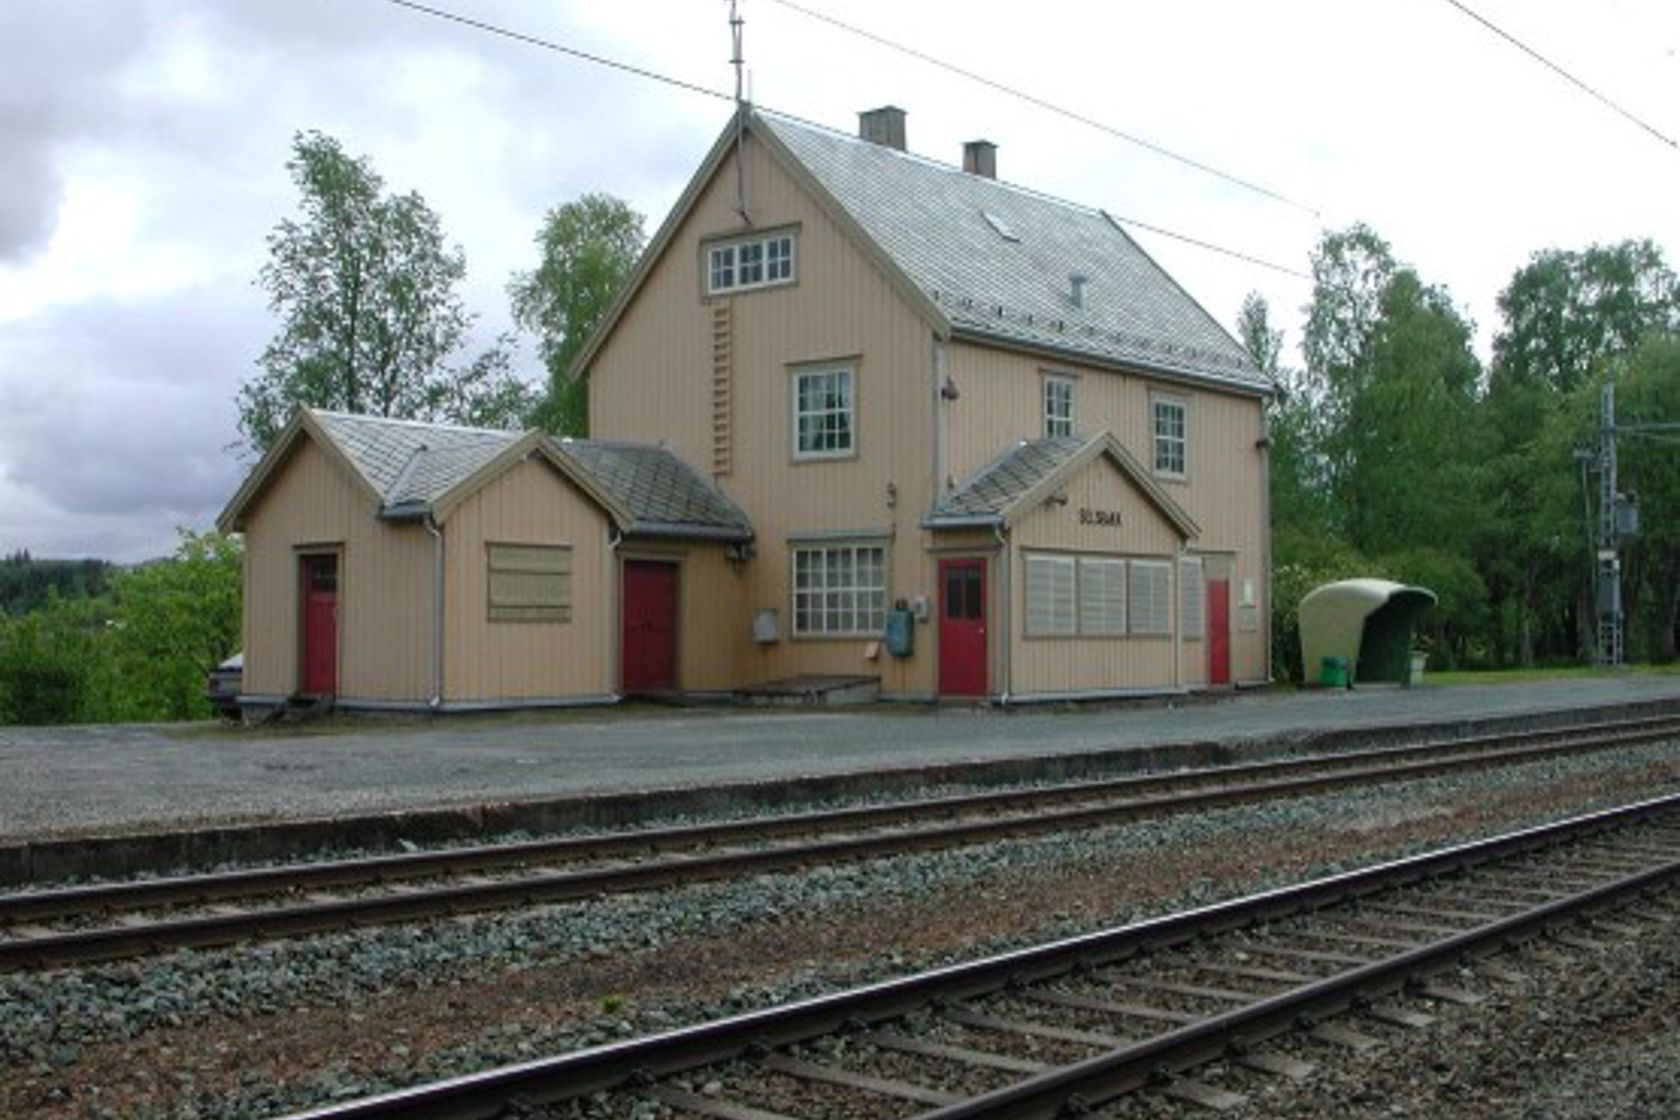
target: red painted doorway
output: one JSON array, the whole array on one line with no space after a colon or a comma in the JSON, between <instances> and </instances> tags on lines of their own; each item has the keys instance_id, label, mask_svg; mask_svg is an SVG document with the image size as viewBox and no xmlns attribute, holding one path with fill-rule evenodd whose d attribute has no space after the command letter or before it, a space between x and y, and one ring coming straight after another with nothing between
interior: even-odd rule
<instances>
[{"instance_id":1,"label":"red painted doorway","mask_svg":"<svg viewBox=\"0 0 1680 1120\"><path fill-rule=\"evenodd\" d=\"M676 687L676 630L678 565L670 562L627 560L624 567L622 626L622 692L627 693L673 691Z\"/></svg>"},{"instance_id":2,"label":"red painted doorway","mask_svg":"<svg viewBox=\"0 0 1680 1120\"><path fill-rule=\"evenodd\" d=\"M944 696L984 696L987 692L987 650L985 634L986 599L985 588L985 559L941 559L938 566L940 593L939 618L939 693Z\"/></svg>"},{"instance_id":3,"label":"red painted doorway","mask_svg":"<svg viewBox=\"0 0 1680 1120\"><path fill-rule=\"evenodd\" d=\"M1208 678L1210 686L1228 686L1231 682L1230 657L1229 594L1229 580L1210 580L1206 584L1209 667Z\"/></svg>"},{"instance_id":4,"label":"red painted doorway","mask_svg":"<svg viewBox=\"0 0 1680 1120\"><path fill-rule=\"evenodd\" d=\"M318 696L334 696L337 692L338 555L329 553L300 556L300 579L302 598L301 693Z\"/></svg>"}]
</instances>

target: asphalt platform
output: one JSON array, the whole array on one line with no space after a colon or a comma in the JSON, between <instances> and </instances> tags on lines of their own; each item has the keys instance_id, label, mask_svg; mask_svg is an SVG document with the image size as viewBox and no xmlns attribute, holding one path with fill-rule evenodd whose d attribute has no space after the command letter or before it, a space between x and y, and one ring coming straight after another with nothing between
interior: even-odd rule
<instances>
[{"instance_id":1,"label":"asphalt platform","mask_svg":"<svg viewBox=\"0 0 1680 1120\"><path fill-rule=\"evenodd\" d=\"M757 791L741 805L863 793L919 783L1019 780L1257 757L1262 745L1321 743L1324 750L1487 726L1538 724L1680 704L1680 676L1627 676L1474 686L1247 693L1155 704L1014 709L879 706L861 710L620 708L494 717L340 721L310 727L258 729L205 725L0 729L0 849L41 846L70 839L205 832L271 832L295 822L397 821L366 841L380 844L404 833L448 834L516 827L601 823L725 807L716 791ZM529 805L571 807L540 819L517 809Z\"/></svg>"}]
</instances>

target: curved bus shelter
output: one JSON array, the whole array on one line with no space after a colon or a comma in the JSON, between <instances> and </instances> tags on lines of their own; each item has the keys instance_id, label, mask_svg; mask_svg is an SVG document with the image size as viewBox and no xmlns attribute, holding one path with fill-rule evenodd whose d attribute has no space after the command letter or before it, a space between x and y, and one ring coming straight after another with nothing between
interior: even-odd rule
<instances>
[{"instance_id":1,"label":"curved bus shelter","mask_svg":"<svg viewBox=\"0 0 1680 1120\"><path fill-rule=\"evenodd\" d=\"M1327 658L1342 658L1347 682L1409 683L1413 629L1417 616L1437 603L1437 596L1427 589L1384 580L1360 578L1340 581L1320 586L1303 597L1298 608L1303 664L1303 680L1317 680ZM1331 678L1323 683L1342 683Z\"/></svg>"}]
</instances>

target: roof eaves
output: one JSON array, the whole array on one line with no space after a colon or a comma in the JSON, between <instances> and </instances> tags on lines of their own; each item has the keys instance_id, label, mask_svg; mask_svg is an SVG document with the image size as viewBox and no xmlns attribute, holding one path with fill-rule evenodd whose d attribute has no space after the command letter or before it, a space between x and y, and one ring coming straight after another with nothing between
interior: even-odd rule
<instances>
[{"instance_id":1,"label":"roof eaves","mask_svg":"<svg viewBox=\"0 0 1680 1120\"><path fill-rule=\"evenodd\" d=\"M1277 386L1261 372L1257 380L1233 376L1206 370L1172 366L1142 360L1124 359L1072 345L1058 346L1001 332L990 332L968 324L953 325L952 340L976 342L1025 354L1072 359L1090 365L1122 372L1144 372L1176 383L1209 386L1253 396L1268 397L1277 394Z\"/></svg>"},{"instance_id":2,"label":"roof eaves","mask_svg":"<svg viewBox=\"0 0 1680 1120\"><path fill-rule=\"evenodd\" d=\"M709 540L744 543L754 539L754 531L749 527L714 525L704 525L644 520L631 522L624 530L625 536L656 537L670 539Z\"/></svg>"},{"instance_id":3,"label":"roof eaves","mask_svg":"<svg viewBox=\"0 0 1680 1120\"><path fill-rule=\"evenodd\" d=\"M1000 527L1007 524L1001 514L963 515L943 515L935 513L925 516L921 521L921 527L930 530L944 530Z\"/></svg>"}]
</instances>

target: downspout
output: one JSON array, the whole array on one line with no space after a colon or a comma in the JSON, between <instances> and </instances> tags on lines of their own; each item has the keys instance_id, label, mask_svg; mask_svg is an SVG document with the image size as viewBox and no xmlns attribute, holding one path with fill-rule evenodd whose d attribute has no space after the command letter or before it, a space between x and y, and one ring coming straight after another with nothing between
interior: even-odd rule
<instances>
[{"instance_id":1,"label":"downspout","mask_svg":"<svg viewBox=\"0 0 1680 1120\"><path fill-rule=\"evenodd\" d=\"M1272 597L1273 593L1272 526L1272 501L1270 475L1271 419L1270 400L1261 406L1260 470L1262 483L1261 504L1261 553L1260 606L1263 622L1262 628L1264 677L1267 684L1274 683Z\"/></svg>"},{"instance_id":2,"label":"downspout","mask_svg":"<svg viewBox=\"0 0 1680 1120\"><path fill-rule=\"evenodd\" d=\"M617 687L610 690L615 700L623 700L622 665L622 645L624 604L622 571L617 559L623 540L622 530L615 524L610 524L607 545L607 566L613 589L613 596L618 608L612 617L608 646L611 658L609 671L615 679Z\"/></svg>"},{"instance_id":3,"label":"downspout","mask_svg":"<svg viewBox=\"0 0 1680 1120\"><path fill-rule=\"evenodd\" d=\"M999 643L1001 688L999 696L999 704L1006 707L1012 700L1012 645L1013 631L1009 544L1002 525L993 525L993 532L999 546L999 611L1001 636Z\"/></svg>"},{"instance_id":4,"label":"downspout","mask_svg":"<svg viewBox=\"0 0 1680 1120\"><path fill-rule=\"evenodd\" d=\"M433 588L433 687L428 706L431 711L436 712L441 708L444 685L444 668L445 646L444 642L445 554L444 538L437 526L432 513L428 511L423 521L424 528L434 539Z\"/></svg>"}]
</instances>

